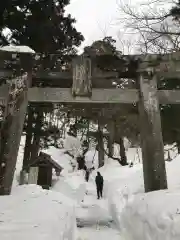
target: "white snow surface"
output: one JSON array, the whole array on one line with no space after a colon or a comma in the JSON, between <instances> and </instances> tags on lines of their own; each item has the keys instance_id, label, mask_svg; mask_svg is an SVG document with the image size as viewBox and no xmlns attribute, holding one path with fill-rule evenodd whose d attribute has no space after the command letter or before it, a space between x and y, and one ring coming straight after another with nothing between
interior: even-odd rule
<instances>
[{"instance_id":1,"label":"white snow surface","mask_svg":"<svg viewBox=\"0 0 180 240\"><path fill-rule=\"evenodd\" d=\"M85 155L85 164L88 169L90 169L94 166L96 168L98 168L98 152L94 149L92 149L88 151Z\"/></svg>"},{"instance_id":2,"label":"white snow surface","mask_svg":"<svg viewBox=\"0 0 180 240\"><path fill-rule=\"evenodd\" d=\"M67 173L71 173L73 171L72 166L70 163L73 161L74 161L68 154L64 154L64 152L67 150L63 149L58 149L52 146L47 149L42 150L42 152L49 154L52 158L52 159L58 163L63 169L61 173L61 175L66 175Z\"/></svg>"},{"instance_id":3,"label":"white snow surface","mask_svg":"<svg viewBox=\"0 0 180 240\"><path fill-rule=\"evenodd\" d=\"M137 195L131 198L128 202L122 214L120 224L121 234L123 239L130 240L163 240L176 240L180 239L180 190L177 191L165 190L164 191L160 191Z\"/></svg>"},{"instance_id":4,"label":"white snow surface","mask_svg":"<svg viewBox=\"0 0 180 240\"><path fill-rule=\"evenodd\" d=\"M76 158L78 156L79 156L81 149L81 143L79 139L73 136L67 135L67 136L64 142L64 148L68 151Z\"/></svg>"},{"instance_id":5,"label":"white snow surface","mask_svg":"<svg viewBox=\"0 0 180 240\"><path fill-rule=\"evenodd\" d=\"M76 204L80 204L81 202L84 198L86 190L86 183L84 179L84 175L83 171L76 171L78 172L69 173L68 176L61 176L58 181L54 184L53 189L55 191L60 192L74 201L75 201Z\"/></svg>"},{"instance_id":6,"label":"white snow surface","mask_svg":"<svg viewBox=\"0 0 180 240\"><path fill-rule=\"evenodd\" d=\"M40 187L33 185L25 185L21 187L17 187L12 195L0 197L0 239L3 240L30 240L34 239L43 240L51 240L49 239L58 240L64 239L71 240L76 240L76 228L75 209L72 201L66 197L61 194L52 191L44 190Z\"/></svg>"},{"instance_id":7,"label":"white snow surface","mask_svg":"<svg viewBox=\"0 0 180 240\"><path fill-rule=\"evenodd\" d=\"M170 240L175 240L180 239L180 232L179 228L180 220L180 177L179 173L180 165L180 156L170 162L166 162L166 166L168 183L168 190L164 190L148 193L144 193L142 167L140 163L131 168L127 167L117 167L115 163L108 164L101 169L100 170L105 179L105 193L108 199L110 212L113 219L116 223L121 233L122 239L131 240L163 240L161 239Z\"/></svg>"},{"instance_id":8,"label":"white snow surface","mask_svg":"<svg viewBox=\"0 0 180 240\"><path fill-rule=\"evenodd\" d=\"M29 47L27 46L21 46L10 45L6 46L0 47L0 51L4 51L18 53L26 53L35 54L35 51Z\"/></svg>"},{"instance_id":9,"label":"white snow surface","mask_svg":"<svg viewBox=\"0 0 180 240\"><path fill-rule=\"evenodd\" d=\"M78 171L72 172L72 167L70 163L73 160L69 156L64 154L64 149L60 150L53 147L45 151L64 168L63 172L54 185L52 190L60 193L54 193L63 195L76 206L76 215L78 223L84 225L78 232L78 240L91 239L97 239L101 238L105 239L142 240L175 240L180 239L180 232L179 228L180 220L180 176L179 172L180 166L180 157L176 157L172 162L166 162L167 177L169 189L150 193L144 193L144 189L141 150L134 148L127 149L128 162L132 162L135 164L131 169L129 166L123 167L116 161L111 159L105 159L105 166L99 169L104 178L104 199L100 200L96 200L95 180L96 170L91 174L89 183L84 183L84 171ZM88 153L88 160L90 163L95 151L91 149ZM113 220L118 230L110 225ZM97 165L97 156L95 156L95 162ZM174 152L170 155L173 156ZM16 174L18 173L18 168Z\"/></svg>"}]
</instances>

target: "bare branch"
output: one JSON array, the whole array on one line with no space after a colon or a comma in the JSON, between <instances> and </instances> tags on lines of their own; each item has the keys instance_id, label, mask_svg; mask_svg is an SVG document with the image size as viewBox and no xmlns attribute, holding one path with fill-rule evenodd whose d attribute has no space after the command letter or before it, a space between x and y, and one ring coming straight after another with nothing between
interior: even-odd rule
<instances>
[{"instance_id":1,"label":"bare branch","mask_svg":"<svg viewBox=\"0 0 180 240\"><path fill-rule=\"evenodd\" d=\"M180 48L180 36L179 23L174 21L171 15L170 10L176 2L173 0L171 0L168 2L164 0L159 1L155 0L151 0L141 3L135 7L126 3L121 2L124 0L121 0L119 5L122 17L121 18L121 24L124 29L126 29L126 34L133 34L138 36L139 40L137 44L139 48L138 48L140 52L157 52L162 53L174 51Z\"/></svg>"}]
</instances>

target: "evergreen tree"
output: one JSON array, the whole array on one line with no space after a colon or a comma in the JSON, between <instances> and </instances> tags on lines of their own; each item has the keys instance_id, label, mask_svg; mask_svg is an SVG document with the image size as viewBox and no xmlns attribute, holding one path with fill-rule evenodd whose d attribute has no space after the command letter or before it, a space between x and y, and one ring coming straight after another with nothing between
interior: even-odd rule
<instances>
[{"instance_id":1,"label":"evergreen tree","mask_svg":"<svg viewBox=\"0 0 180 240\"><path fill-rule=\"evenodd\" d=\"M180 0L177 1L179 2L176 2L174 7L170 10L170 14L171 14L175 21L179 21L180 19Z\"/></svg>"},{"instance_id":2,"label":"evergreen tree","mask_svg":"<svg viewBox=\"0 0 180 240\"><path fill-rule=\"evenodd\" d=\"M9 42L23 45L27 45L34 49L36 52L45 53L53 53L58 52L62 54L74 52L74 47L80 45L83 38L82 34L76 30L75 26L74 28L75 19L68 15L65 14L65 7L69 4L69 0L9 0L5 1L2 1L0 11L0 22L1 44L4 44L5 39L3 35L3 28L9 28L12 32L11 36L6 39Z\"/></svg>"}]
</instances>

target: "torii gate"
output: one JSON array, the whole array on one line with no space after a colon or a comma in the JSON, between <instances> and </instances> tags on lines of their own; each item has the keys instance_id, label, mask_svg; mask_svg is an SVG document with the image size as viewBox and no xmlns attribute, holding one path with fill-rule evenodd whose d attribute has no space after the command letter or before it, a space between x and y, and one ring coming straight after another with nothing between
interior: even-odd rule
<instances>
[{"instance_id":1,"label":"torii gate","mask_svg":"<svg viewBox=\"0 0 180 240\"><path fill-rule=\"evenodd\" d=\"M180 60L180 53L176 53L161 55L151 55L121 56L120 63L122 66L122 74L124 77L132 66L131 62L138 62L138 67L135 71L138 85L138 89L101 89L93 88L95 80L100 77L94 74L90 58L81 56L77 57L73 62L73 74L64 72L50 74L51 79L56 78L65 80L72 79L72 87L68 88L53 88L47 87L43 88L31 87L32 71L30 65L31 61L31 57L29 53L21 54L23 60L22 62L24 70L28 74L21 77L23 84L21 91L17 91L18 87L8 82L0 87L0 94L1 104L5 109L4 114L4 118L1 130L0 169L0 195L10 194L22 130L28 102L41 103L41 102L60 103L72 103L103 104L107 103L114 104L128 103L126 104L138 103L141 126L141 131L143 163L145 191L152 191L167 188L167 184L165 167L163 141L162 138L160 114L159 107L159 103L180 104L180 90L157 90L157 79L162 76L168 77L168 75L178 76L180 70L178 65ZM11 108L12 102L10 97L13 93L17 93L13 101L15 108ZM14 78L15 84L19 78ZM103 79L103 75L99 78ZM5 75L5 71L2 73Z\"/></svg>"}]
</instances>

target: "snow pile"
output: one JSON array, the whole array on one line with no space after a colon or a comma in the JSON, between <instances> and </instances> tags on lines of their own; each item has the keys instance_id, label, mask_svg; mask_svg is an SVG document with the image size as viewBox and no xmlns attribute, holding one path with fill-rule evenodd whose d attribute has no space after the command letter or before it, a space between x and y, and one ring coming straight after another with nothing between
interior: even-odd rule
<instances>
[{"instance_id":1,"label":"snow pile","mask_svg":"<svg viewBox=\"0 0 180 240\"><path fill-rule=\"evenodd\" d=\"M128 163L130 163L137 164L142 163L142 153L140 148L129 148L126 152L127 160L128 158Z\"/></svg>"},{"instance_id":2,"label":"snow pile","mask_svg":"<svg viewBox=\"0 0 180 240\"><path fill-rule=\"evenodd\" d=\"M58 149L52 146L47 149L44 149L42 152L49 154L51 156L53 160L57 162L63 169L61 173L62 175L66 174L70 172L72 172L72 167L71 162L73 161L72 156L71 158L68 154L64 154L65 150L66 149Z\"/></svg>"},{"instance_id":3,"label":"snow pile","mask_svg":"<svg viewBox=\"0 0 180 240\"><path fill-rule=\"evenodd\" d=\"M167 173L168 187L170 189L180 189L180 171L179 173L180 165L180 155L178 156L174 159L174 160L170 162L166 162L166 169Z\"/></svg>"},{"instance_id":4,"label":"snow pile","mask_svg":"<svg viewBox=\"0 0 180 240\"><path fill-rule=\"evenodd\" d=\"M121 213L126 205L130 197L134 194L136 194L140 192L144 192L143 180L142 165L135 165L135 166L131 168L128 166L123 167L116 161L111 159L107 159L105 165L101 168L97 170L103 175L104 179L104 195L108 200L109 210L111 215L117 226L121 225L120 224ZM94 171L90 178L90 182L94 182L96 171Z\"/></svg>"},{"instance_id":5,"label":"snow pile","mask_svg":"<svg viewBox=\"0 0 180 240\"><path fill-rule=\"evenodd\" d=\"M0 47L0 51L4 51L18 53L26 53L35 54L35 51L29 47L27 46L19 46L10 45L6 46Z\"/></svg>"},{"instance_id":6,"label":"snow pile","mask_svg":"<svg viewBox=\"0 0 180 240\"><path fill-rule=\"evenodd\" d=\"M124 210L122 214L120 227L121 229L121 235L123 239L134 240L155 240L153 239L160 240L176 240L180 239L180 227L179 229L180 221L180 191L171 191L165 190L167 191L162 191L152 192L133 197L129 201Z\"/></svg>"},{"instance_id":7,"label":"snow pile","mask_svg":"<svg viewBox=\"0 0 180 240\"><path fill-rule=\"evenodd\" d=\"M84 198L85 193L86 189L86 184L84 178L84 172L82 171L73 171L71 163L73 158L66 154L64 154L65 150L66 149L58 149L54 147L51 147L46 150L42 151L50 155L51 155L52 159L54 160L63 167L63 169L60 176L56 181L52 189L53 191L60 192L74 201L79 204Z\"/></svg>"},{"instance_id":8,"label":"snow pile","mask_svg":"<svg viewBox=\"0 0 180 240\"><path fill-rule=\"evenodd\" d=\"M109 213L106 199L101 199L100 201L96 199L96 195L91 195L89 194L85 196L84 202L82 202L80 206L78 206L76 211L77 213L77 224L81 226L81 225L87 227L87 226L98 225L98 224L107 226L112 222L112 218L110 214ZM94 188L95 190L95 185Z\"/></svg>"},{"instance_id":9,"label":"snow pile","mask_svg":"<svg viewBox=\"0 0 180 240\"><path fill-rule=\"evenodd\" d=\"M46 190L34 185L28 185L21 187L17 187L13 195L0 197L0 230L1 240L20 240L24 239L29 240L35 239L42 240L47 240L51 239L56 240L64 239L71 240L76 240L76 224L75 211L74 206L71 200L62 195L62 194Z\"/></svg>"},{"instance_id":10,"label":"snow pile","mask_svg":"<svg viewBox=\"0 0 180 240\"><path fill-rule=\"evenodd\" d=\"M78 156L79 156L81 149L81 141L76 137L69 135L68 134L64 142L64 147L66 150L67 151L72 155L73 155L76 160L77 155Z\"/></svg>"},{"instance_id":11,"label":"snow pile","mask_svg":"<svg viewBox=\"0 0 180 240\"><path fill-rule=\"evenodd\" d=\"M98 167L98 151L97 151L94 149L90 149L85 155L85 164L88 169L91 169L93 166L96 170Z\"/></svg>"},{"instance_id":12,"label":"snow pile","mask_svg":"<svg viewBox=\"0 0 180 240\"><path fill-rule=\"evenodd\" d=\"M179 211L180 207L180 177L179 173L180 165L180 157L178 157L170 162L166 162L167 177L169 190L153 192L146 194L144 193L143 180L143 175L142 164L136 165L132 168L119 166L115 163L105 166L100 170L105 179L105 192L109 202L109 209L113 219L119 227L119 229L122 233L122 238L132 240L141 239L146 240L163 239L174 240L179 239L180 235L179 225L180 223Z\"/></svg>"},{"instance_id":13,"label":"snow pile","mask_svg":"<svg viewBox=\"0 0 180 240\"><path fill-rule=\"evenodd\" d=\"M79 171L71 173L70 173L64 176L62 176L59 178L59 182L58 180L53 187L53 190L59 192L60 192L74 201L78 204L84 199L84 197L86 190L86 185L83 171Z\"/></svg>"}]
</instances>

